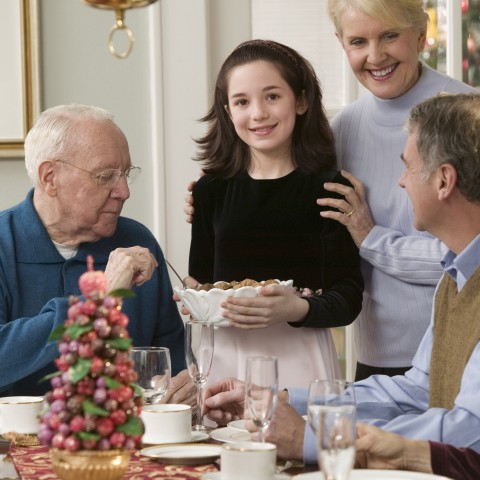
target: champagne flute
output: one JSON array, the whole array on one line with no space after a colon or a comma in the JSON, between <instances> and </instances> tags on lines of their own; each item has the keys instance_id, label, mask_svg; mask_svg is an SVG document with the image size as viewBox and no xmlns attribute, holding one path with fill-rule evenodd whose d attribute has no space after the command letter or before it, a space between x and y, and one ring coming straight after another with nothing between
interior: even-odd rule
<instances>
[{"instance_id":1,"label":"champagne flute","mask_svg":"<svg viewBox=\"0 0 480 480\"><path fill-rule=\"evenodd\" d=\"M355 404L355 400L353 384L352 382L336 379L331 379L325 380L315 379L310 381L307 400L307 420L314 433L316 434L318 429L318 417L322 406L327 405L331 402L339 402L346 390L349 389L349 393L353 399L353 404ZM351 401L346 396L344 402L350 405Z\"/></svg>"},{"instance_id":2,"label":"champagne flute","mask_svg":"<svg viewBox=\"0 0 480 480\"><path fill-rule=\"evenodd\" d=\"M278 363L276 357L266 356L247 357L246 370L246 379L245 402L252 420L259 430L259 442L265 442L265 432L271 421L276 404L278 391Z\"/></svg>"},{"instance_id":3,"label":"champagne flute","mask_svg":"<svg viewBox=\"0 0 480 480\"><path fill-rule=\"evenodd\" d=\"M310 382L308 400L308 422L317 435L318 458L319 466L327 480L348 480L355 458L356 414L355 399L353 385L342 380L315 380ZM345 396L345 390L350 387L349 394Z\"/></svg>"},{"instance_id":4,"label":"champagne flute","mask_svg":"<svg viewBox=\"0 0 480 480\"><path fill-rule=\"evenodd\" d=\"M133 347L130 352L130 356L134 364L134 368L138 375L136 383L143 391L144 399L146 404L155 404L160 402L167 392L170 383L171 375L171 361L169 348L163 347Z\"/></svg>"},{"instance_id":5,"label":"champagne flute","mask_svg":"<svg viewBox=\"0 0 480 480\"><path fill-rule=\"evenodd\" d=\"M185 335L185 354L187 367L189 375L192 381L197 388L197 408L196 423L193 430L199 431L203 431L207 429L203 423L203 394L202 390L210 372L214 350L214 327L212 323L194 321L194 319L186 322L185 326L186 330Z\"/></svg>"}]
</instances>

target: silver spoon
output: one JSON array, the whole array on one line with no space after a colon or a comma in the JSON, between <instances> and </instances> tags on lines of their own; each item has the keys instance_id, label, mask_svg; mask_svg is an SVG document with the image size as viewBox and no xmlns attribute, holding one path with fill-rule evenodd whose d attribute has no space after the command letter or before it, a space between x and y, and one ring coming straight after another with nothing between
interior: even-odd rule
<instances>
[{"instance_id":1,"label":"silver spoon","mask_svg":"<svg viewBox=\"0 0 480 480\"><path fill-rule=\"evenodd\" d=\"M181 282L183 287L185 288L189 288L188 287L184 281L180 276L173 266L170 263L165 257L164 259L167 265L173 272L180 281Z\"/></svg>"}]
</instances>

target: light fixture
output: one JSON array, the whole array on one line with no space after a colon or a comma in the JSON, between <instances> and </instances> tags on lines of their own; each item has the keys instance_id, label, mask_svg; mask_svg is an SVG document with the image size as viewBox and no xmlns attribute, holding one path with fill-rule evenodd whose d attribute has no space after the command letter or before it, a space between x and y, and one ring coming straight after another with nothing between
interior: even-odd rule
<instances>
[{"instance_id":1,"label":"light fixture","mask_svg":"<svg viewBox=\"0 0 480 480\"><path fill-rule=\"evenodd\" d=\"M122 59L126 58L132 50L135 38L131 29L124 23L125 10L132 8L143 7L158 1L156 0L82 0L86 3L99 8L115 10L116 22L110 31L108 44L110 52L116 57ZM116 32L124 29L128 37L128 46L125 51L121 52L117 51L114 45L114 36Z\"/></svg>"}]
</instances>

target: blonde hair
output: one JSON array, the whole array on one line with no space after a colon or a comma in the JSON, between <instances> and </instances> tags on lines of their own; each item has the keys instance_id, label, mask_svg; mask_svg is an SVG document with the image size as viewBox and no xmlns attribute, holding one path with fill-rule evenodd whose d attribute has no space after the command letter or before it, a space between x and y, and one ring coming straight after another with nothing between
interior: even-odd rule
<instances>
[{"instance_id":1,"label":"blonde hair","mask_svg":"<svg viewBox=\"0 0 480 480\"><path fill-rule=\"evenodd\" d=\"M337 33L341 39L343 33L341 23L341 19L344 12L349 9L354 9L359 11L370 17L383 21L390 28L406 29L411 28L422 34L425 34L429 17L424 8L424 4L423 0L328 0L328 14L334 25Z\"/></svg>"}]
</instances>

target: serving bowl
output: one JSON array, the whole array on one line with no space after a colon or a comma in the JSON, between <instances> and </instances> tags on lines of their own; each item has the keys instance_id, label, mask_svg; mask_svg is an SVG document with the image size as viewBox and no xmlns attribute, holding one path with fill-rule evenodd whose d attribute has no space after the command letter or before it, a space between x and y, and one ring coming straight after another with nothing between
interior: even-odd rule
<instances>
[{"instance_id":1,"label":"serving bowl","mask_svg":"<svg viewBox=\"0 0 480 480\"><path fill-rule=\"evenodd\" d=\"M175 287L174 289L193 318L198 321L218 324L218 326L224 326L228 325L228 321L222 316L223 309L220 305L229 297L257 297L262 287L273 283L289 287L293 285L293 280L282 281L278 280L273 281L254 282L255 286L251 285L239 286L242 282L229 282L229 284L236 283L235 287L229 288L219 288L220 285L225 286L226 282L217 282L213 284L213 288L207 290Z\"/></svg>"}]
</instances>

